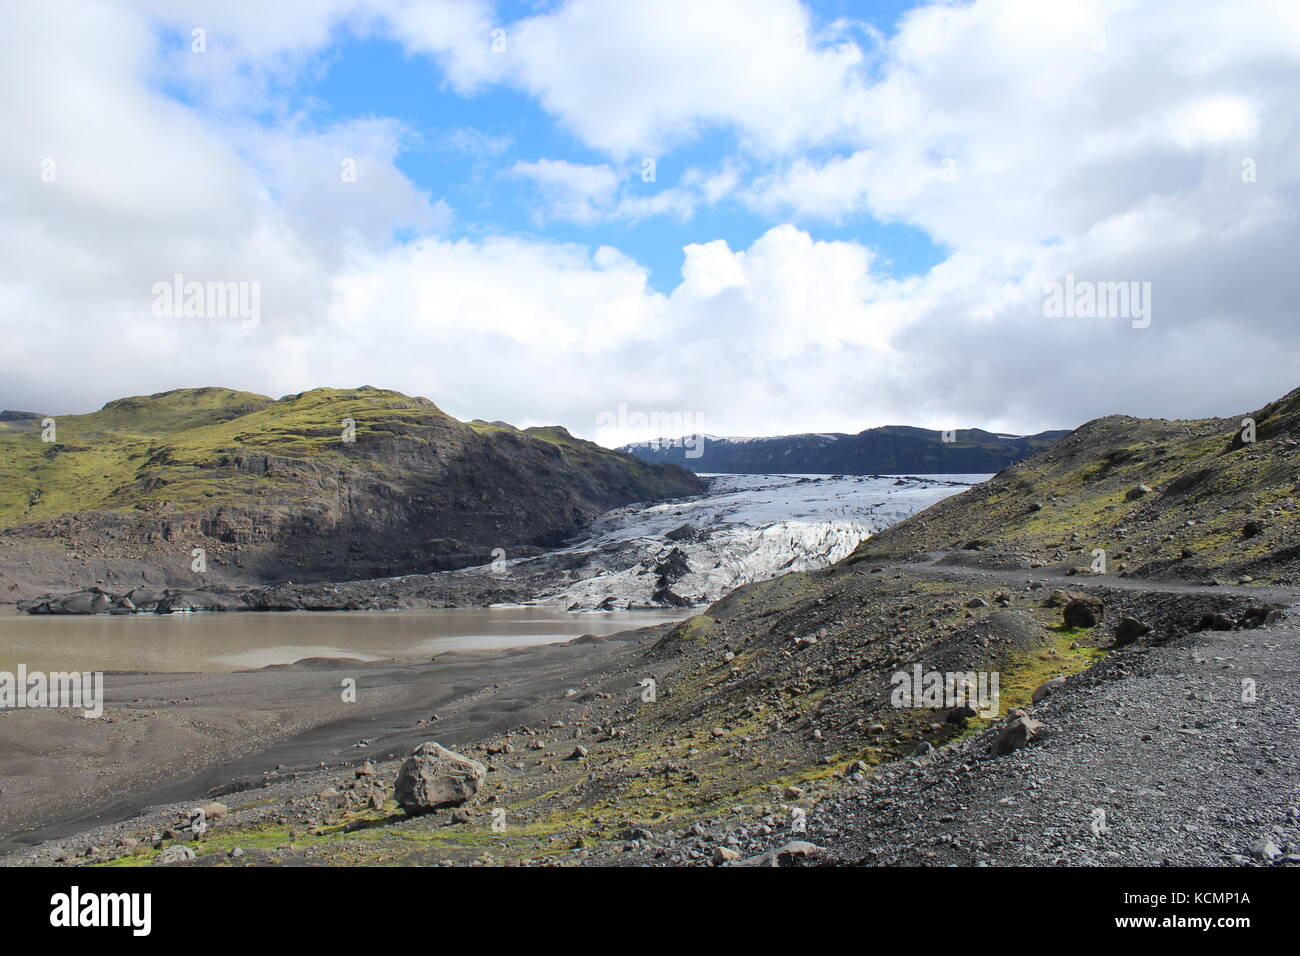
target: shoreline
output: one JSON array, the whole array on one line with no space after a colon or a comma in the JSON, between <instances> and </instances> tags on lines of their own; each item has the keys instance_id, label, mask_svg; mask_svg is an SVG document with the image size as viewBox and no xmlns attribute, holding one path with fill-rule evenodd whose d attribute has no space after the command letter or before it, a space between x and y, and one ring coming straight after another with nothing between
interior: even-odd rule
<instances>
[{"instance_id":1,"label":"shoreline","mask_svg":"<svg viewBox=\"0 0 1300 956\"><path fill-rule=\"evenodd\" d=\"M559 643L501 650L446 652L430 663L314 659L225 674L134 672L106 687L104 716L94 721L54 710L12 710L0 716L0 865L13 862L39 843L72 838L89 830L131 819L157 806L256 788L294 773L403 756L424 740L437 738L451 747L502 731L518 722L517 711L488 701L467 716L458 712L478 696L513 684L514 701L535 707L563 694L563 685L581 681L646 639L675 625L663 624L598 638L582 637ZM338 689L345 676L357 680L357 703L342 703ZM429 719L454 704L461 705L441 720Z\"/></svg>"}]
</instances>

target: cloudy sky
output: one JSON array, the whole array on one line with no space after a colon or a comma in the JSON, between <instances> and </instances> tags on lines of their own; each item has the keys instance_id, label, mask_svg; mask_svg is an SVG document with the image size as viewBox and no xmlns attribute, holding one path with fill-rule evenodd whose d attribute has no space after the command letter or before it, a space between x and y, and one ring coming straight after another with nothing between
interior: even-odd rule
<instances>
[{"instance_id":1,"label":"cloudy sky","mask_svg":"<svg viewBox=\"0 0 1300 956\"><path fill-rule=\"evenodd\" d=\"M634 414L682 415L708 433L755 435L900 423L1031 432L1117 412L1177 418L1248 411L1300 384L1300 106L1300 5L1291 0L897 3L842 0L275 0L7 0L0 38L0 406L60 413L90 410L115 397L215 384L278 396L318 386L376 385L427 396L458 417L559 424L608 444L653 436ZM1083 282L1150 282L1150 324L1115 316L1045 315L1045 290L1068 274ZM157 283L256 283L257 323L226 315L159 315Z\"/></svg>"}]
</instances>

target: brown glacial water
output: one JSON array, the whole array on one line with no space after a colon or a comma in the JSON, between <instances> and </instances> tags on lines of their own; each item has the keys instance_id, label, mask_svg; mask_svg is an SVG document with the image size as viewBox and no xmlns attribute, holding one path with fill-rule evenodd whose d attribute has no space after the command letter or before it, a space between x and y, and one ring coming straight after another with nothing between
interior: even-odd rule
<instances>
[{"instance_id":1,"label":"brown glacial water","mask_svg":"<svg viewBox=\"0 0 1300 956\"><path fill-rule=\"evenodd\" d=\"M370 659L426 660L443 651L504 649L562 642L587 634L600 635L687 618L693 611L663 610L572 613L554 607L511 607L369 612L260 612L70 616L36 616L19 613L11 606L0 609L0 671L16 672L19 663L30 670L73 671L232 672L316 657Z\"/></svg>"}]
</instances>

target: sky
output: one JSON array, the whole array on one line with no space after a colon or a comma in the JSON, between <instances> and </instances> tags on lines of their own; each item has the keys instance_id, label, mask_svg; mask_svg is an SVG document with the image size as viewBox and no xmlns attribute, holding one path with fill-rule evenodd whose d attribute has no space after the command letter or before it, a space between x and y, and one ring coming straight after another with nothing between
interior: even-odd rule
<instances>
[{"instance_id":1,"label":"sky","mask_svg":"<svg viewBox=\"0 0 1300 956\"><path fill-rule=\"evenodd\" d=\"M765 435L903 424L1027 433L1117 413L1178 419L1248 412L1300 385L1300 268L1300 5L1290 0L855 2L848 0L276 0L8 0L0 53L0 407L62 414L89 411L117 397L214 384L278 397L317 387L379 386L425 396L456 417L557 425L609 445L679 433Z\"/></svg>"}]
</instances>

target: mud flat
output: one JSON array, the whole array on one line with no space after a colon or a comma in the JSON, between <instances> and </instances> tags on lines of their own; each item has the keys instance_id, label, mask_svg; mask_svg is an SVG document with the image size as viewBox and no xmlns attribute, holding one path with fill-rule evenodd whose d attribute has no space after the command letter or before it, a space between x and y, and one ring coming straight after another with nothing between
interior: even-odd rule
<instances>
[{"instance_id":1,"label":"mud flat","mask_svg":"<svg viewBox=\"0 0 1300 956\"><path fill-rule=\"evenodd\" d=\"M221 674L106 673L104 714L96 720L68 710L14 710L0 713L0 852L9 852L39 840L56 839L132 817L150 806L205 797L216 791L261 785L264 777L327 765L346 765L403 754L433 735L455 742L489 735L516 724L544 701L561 696L566 686L589 679L637 644L641 632L633 631L610 638L583 638L571 643L499 651L452 651L424 663L315 659L253 671ZM456 719L430 720L452 699L469 704ZM344 701L344 681L356 681L356 702ZM653 634L673 625L647 629Z\"/></svg>"}]
</instances>

